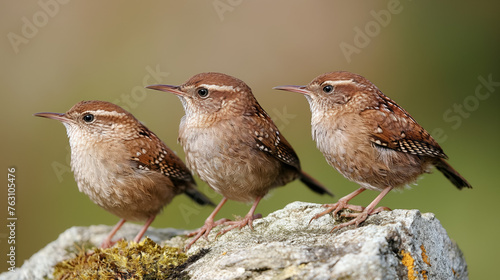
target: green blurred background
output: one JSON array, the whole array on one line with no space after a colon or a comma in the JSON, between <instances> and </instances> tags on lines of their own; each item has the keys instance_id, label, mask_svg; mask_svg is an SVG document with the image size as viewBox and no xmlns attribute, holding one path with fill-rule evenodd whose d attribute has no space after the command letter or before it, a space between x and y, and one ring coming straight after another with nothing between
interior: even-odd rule
<instances>
[{"instance_id":1,"label":"green blurred background","mask_svg":"<svg viewBox=\"0 0 500 280\"><path fill-rule=\"evenodd\" d=\"M425 175L413 189L390 193L381 204L391 208L418 209L423 212L433 212L466 255L471 279L487 279L492 275L498 258L500 225L496 207L500 193L498 171L499 145L500 41L498 11L500 3L487 1L462 2L452 1L239 1L235 0L197 1L101 1L97 2L43 0L18 2L4 1L0 4L2 112L2 164L6 178L8 166L17 168L16 214L18 218L16 232L18 266L69 227L116 223L118 218L102 210L79 192L69 169L69 146L64 127L55 121L32 117L33 113L45 111L64 112L78 101L97 99L117 103L131 111L183 158L183 151L176 141L179 121L184 112L176 96L143 89L144 85L157 83L180 84L196 73L208 71L224 72L242 79L251 86L258 100L271 116L299 155L303 168L330 187L338 198L354 190L357 185L345 179L327 164L311 139L309 106L302 95L271 90L273 86L288 84L306 84L317 75L334 70L348 70L365 76L408 111L436 138L450 158L450 163L473 184L474 189L458 191L439 173ZM198 207L185 197L177 197L152 226L193 229L199 227L213 209ZM296 200L328 204L335 200L316 195L295 181L271 193L257 208L264 216ZM246 214L250 206L230 201L217 217ZM0 271L6 270L6 238L8 233L5 225L0 227ZM0 195L0 219L6 224L7 181ZM367 205L378 193L366 192L354 200L356 204ZM222 198L197 179L202 190L218 202ZM480 77L495 81L489 88L481 87Z\"/></svg>"}]
</instances>

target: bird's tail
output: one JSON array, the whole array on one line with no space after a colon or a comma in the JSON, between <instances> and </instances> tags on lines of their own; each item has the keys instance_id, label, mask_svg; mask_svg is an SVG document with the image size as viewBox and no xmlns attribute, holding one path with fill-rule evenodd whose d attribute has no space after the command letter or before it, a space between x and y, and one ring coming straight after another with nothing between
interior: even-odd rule
<instances>
[{"instance_id":1,"label":"bird's tail","mask_svg":"<svg viewBox=\"0 0 500 280\"><path fill-rule=\"evenodd\" d=\"M320 194L327 194L333 197L335 195L331 192L318 181L305 172L301 171L300 181L313 191Z\"/></svg>"},{"instance_id":2,"label":"bird's tail","mask_svg":"<svg viewBox=\"0 0 500 280\"><path fill-rule=\"evenodd\" d=\"M185 191L184 193L197 203L201 205L206 205L215 206L215 205L209 198L194 187L188 187Z\"/></svg>"},{"instance_id":3,"label":"bird's tail","mask_svg":"<svg viewBox=\"0 0 500 280\"><path fill-rule=\"evenodd\" d=\"M447 178L459 189L461 189L465 187L469 188L473 188L472 187L468 181L464 178L452 167L443 159L439 159L439 161L435 165L438 170L443 173L443 175Z\"/></svg>"}]
</instances>

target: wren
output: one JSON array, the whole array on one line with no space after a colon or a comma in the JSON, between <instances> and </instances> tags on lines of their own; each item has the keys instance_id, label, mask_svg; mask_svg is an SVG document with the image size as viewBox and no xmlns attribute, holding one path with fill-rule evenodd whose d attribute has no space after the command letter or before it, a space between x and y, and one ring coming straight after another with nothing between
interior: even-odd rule
<instances>
[{"instance_id":1,"label":"wren","mask_svg":"<svg viewBox=\"0 0 500 280\"><path fill-rule=\"evenodd\" d=\"M312 136L327 162L348 179L359 184L360 188L354 192L340 199L334 204L327 204L325 211L313 217L311 221L331 212L335 215L342 209L348 208L362 213L346 214L355 218L345 223L335 226L332 230L351 225L359 225L371 214L387 209L386 207L375 208L382 198L394 188L401 188L415 182L420 175L428 172L434 166L446 176L458 189L471 188L471 184L446 162L447 157L439 145L423 127L418 124L412 116L395 102L385 95L372 83L362 76L348 72L339 71L324 74L317 77L306 86L279 86L274 89L296 92L303 94L309 102L311 111ZM348 204L349 201L367 189L382 192L366 208Z\"/></svg>"},{"instance_id":2,"label":"wren","mask_svg":"<svg viewBox=\"0 0 500 280\"><path fill-rule=\"evenodd\" d=\"M195 75L180 86L164 85L152 85L147 88L173 93L179 97L186 112L180 123L179 140L186 154L186 165L213 189L224 196L222 200L209 217L202 228L192 233L196 237L187 245L187 249L203 235L207 237L213 227L222 224L227 226L219 235L235 228L241 228L247 225L252 228L252 221L260 215L254 215L258 202L273 188L284 185L294 180L299 179L312 190L320 194L333 194L301 169L299 158L291 146L255 98L249 86L242 81L226 74L210 72ZM232 221L225 219L214 222L215 215L228 199L243 202L253 202L251 209L241 221Z\"/></svg>"},{"instance_id":3,"label":"wren","mask_svg":"<svg viewBox=\"0 0 500 280\"><path fill-rule=\"evenodd\" d=\"M107 248L115 243L111 240L115 234L127 220L139 222L147 221L133 241L139 242L149 226L166 205L178 194L185 193L197 203L203 205L214 205L209 199L196 189L196 184L189 170L177 155L171 150L151 131L126 110L112 103L101 101L83 101L78 103L65 113L38 113L34 116L49 118L60 121L65 125L71 149L71 167L80 192L84 193L95 203L121 219L102 243L101 248Z\"/></svg>"}]
</instances>

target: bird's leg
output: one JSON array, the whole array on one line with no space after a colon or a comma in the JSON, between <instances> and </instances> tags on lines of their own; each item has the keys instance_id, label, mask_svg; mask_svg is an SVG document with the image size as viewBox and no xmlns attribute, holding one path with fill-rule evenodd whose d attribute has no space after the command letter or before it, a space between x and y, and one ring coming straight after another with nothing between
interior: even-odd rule
<instances>
[{"instance_id":1,"label":"bird's leg","mask_svg":"<svg viewBox=\"0 0 500 280\"><path fill-rule=\"evenodd\" d=\"M386 187L363 211L355 216L355 218L348 222L343 223L336 226L331 231L351 225L355 225L356 227L361 223L365 221L369 215L383 211L385 207L380 207L376 209L375 210L375 206L392 190L392 187ZM377 212L374 211L377 210Z\"/></svg>"},{"instance_id":2,"label":"bird's leg","mask_svg":"<svg viewBox=\"0 0 500 280\"><path fill-rule=\"evenodd\" d=\"M214 219L216 215L222 207L227 201L227 197L224 197L214 210L209 216L206 220L204 225L199 229L190 233L187 235L188 237L195 236L188 244L185 248L185 250L187 250L202 236L203 236L208 239L208 236L213 227L214 227L231 220L225 218L214 222Z\"/></svg>"},{"instance_id":3,"label":"bird's leg","mask_svg":"<svg viewBox=\"0 0 500 280\"><path fill-rule=\"evenodd\" d=\"M247 225L253 230L253 220L255 219L262 218L262 215L258 214L254 214L257 207L257 206L262 198L263 197L257 197L248 213L245 216L242 220L236 221L227 221L222 224L230 226L226 228L218 233L217 236L222 235L233 229L238 228L240 229Z\"/></svg>"},{"instance_id":4,"label":"bird's leg","mask_svg":"<svg viewBox=\"0 0 500 280\"><path fill-rule=\"evenodd\" d=\"M101 244L100 247L104 249L112 247L115 243L112 239L113 237L126 221L125 219L121 219L115 226L112 230L104 240Z\"/></svg>"},{"instance_id":5,"label":"bird's leg","mask_svg":"<svg viewBox=\"0 0 500 280\"><path fill-rule=\"evenodd\" d=\"M322 216L330 213L333 212L333 216L334 216L341 210L346 208L354 210L359 209L360 206L357 206L348 204L348 202L361 193L367 189L364 188L360 188L355 191L339 199L337 203L331 204L326 204L322 206L327 208L326 210L314 216L309 222L309 225L313 220L317 219Z\"/></svg>"},{"instance_id":6,"label":"bird's leg","mask_svg":"<svg viewBox=\"0 0 500 280\"><path fill-rule=\"evenodd\" d=\"M140 231L136 236L134 239L134 242L139 243L143 235L144 235L148 228L154 220L156 216L155 214L148 219L143 227Z\"/></svg>"}]
</instances>

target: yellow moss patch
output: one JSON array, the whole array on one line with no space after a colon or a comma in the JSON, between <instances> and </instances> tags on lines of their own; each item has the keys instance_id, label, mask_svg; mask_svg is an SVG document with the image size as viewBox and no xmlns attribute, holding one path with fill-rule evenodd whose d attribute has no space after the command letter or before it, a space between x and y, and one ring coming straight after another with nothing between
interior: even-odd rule
<instances>
[{"instance_id":1,"label":"yellow moss patch","mask_svg":"<svg viewBox=\"0 0 500 280\"><path fill-rule=\"evenodd\" d=\"M429 258L426 253L426 249L425 249L424 245L421 245L420 247L422 251L422 259L427 265L431 266L429 259Z\"/></svg>"},{"instance_id":2,"label":"yellow moss patch","mask_svg":"<svg viewBox=\"0 0 500 280\"><path fill-rule=\"evenodd\" d=\"M147 237L140 243L131 242L130 244L126 241L118 241L116 245L111 248L105 249L100 249L96 248L93 252L88 253L83 250L79 252L75 258L58 263L55 267L54 275L54 279L165 279L171 275L176 267L184 263L188 258L180 249L166 246L162 247L157 244Z\"/></svg>"},{"instance_id":3,"label":"yellow moss patch","mask_svg":"<svg viewBox=\"0 0 500 280\"><path fill-rule=\"evenodd\" d=\"M402 250L401 253L402 257L403 256L402 260L402 264L406 266L408 271L408 279L410 280L414 280L416 279L416 275L414 269L414 260L410 253L405 252L405 250Z\"/></svg>"}]
</instances>

